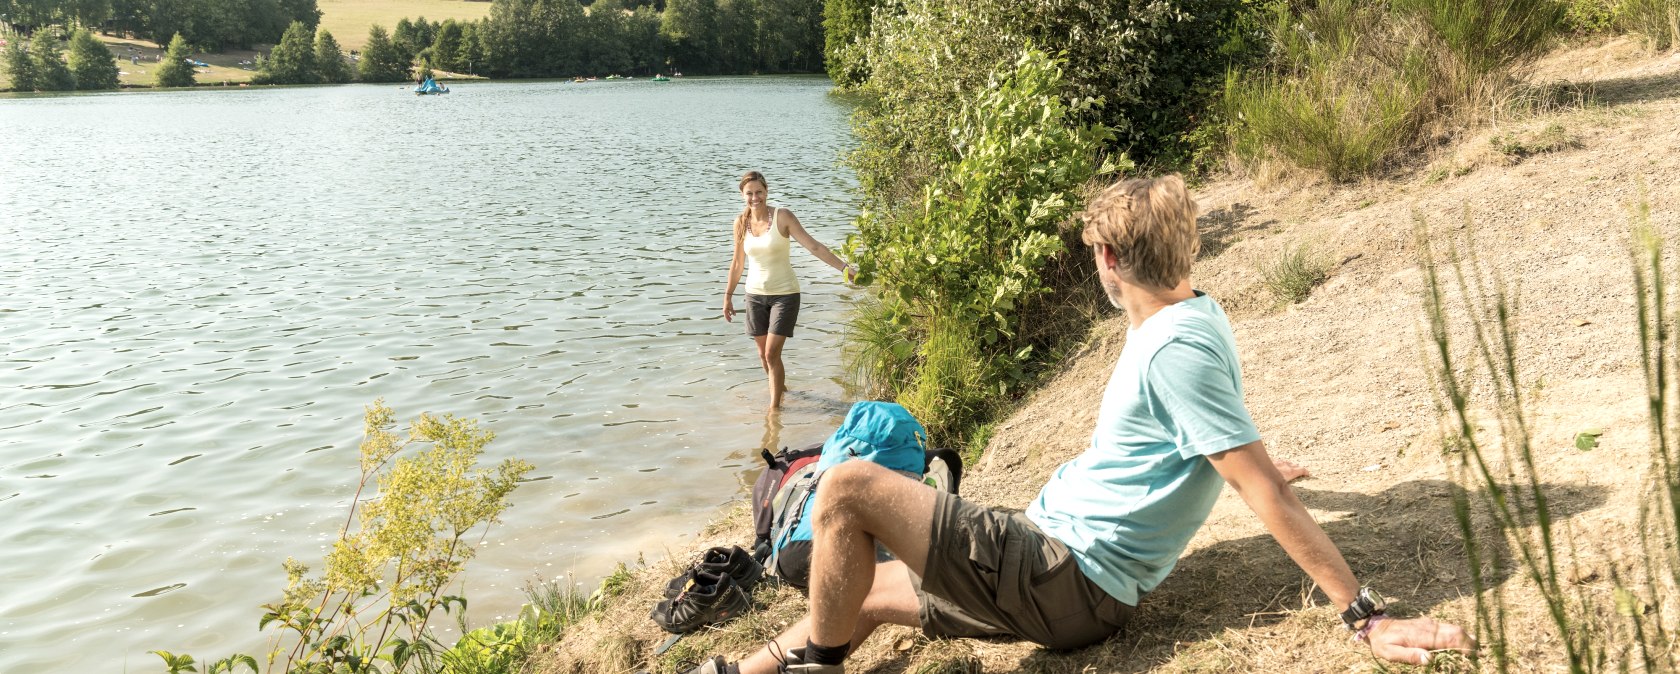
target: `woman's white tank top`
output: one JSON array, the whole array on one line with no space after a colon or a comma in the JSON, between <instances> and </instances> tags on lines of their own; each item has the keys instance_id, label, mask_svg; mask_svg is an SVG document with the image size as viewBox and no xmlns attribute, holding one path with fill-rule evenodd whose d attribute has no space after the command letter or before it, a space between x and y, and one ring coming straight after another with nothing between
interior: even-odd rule
<instances>
[{"instance_id":1,"label":"woman's white tank top","mask_svg":"<svg viewBox=\"0 0 1680 674\"><path fill-rule=\"evenodd\" d=\"M799 293L799 286L792 269L789 257L789 238L781 232L777 224L781 207L773 207L770 224L762 235L754 236L749 225L743 236L743 245L749 264L745 291L749 294L762 295L785 295Z\"/></svg>"}]
</instances>

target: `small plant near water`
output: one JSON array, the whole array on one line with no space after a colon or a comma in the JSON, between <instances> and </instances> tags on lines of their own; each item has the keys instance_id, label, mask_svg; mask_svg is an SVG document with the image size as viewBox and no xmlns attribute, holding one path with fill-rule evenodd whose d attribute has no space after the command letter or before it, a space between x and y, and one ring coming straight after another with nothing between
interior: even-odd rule
<instances>
[{"instance_id":1,"label":"small plant near water","mask_svg":"<svg viewBox=\"0 0 1680 674\"><path fill-rule=\"evenodd\" d=\"M289 558L284 565L288 582L281 601L266 605L258 629L277 628L264 671L292 674L323 672L507 672L506 658L534 634L558 633L556 612L536 601L515 621L470 632L453 648L439 643L430 628L437 617L466 608L466 599L445 592L475 551L472 539L480 539L509 506L508 497L532 465L512 458L489 468L480 468L477 461L494 434L479 428L475 420L423 414L411 423L406 438L395 433L395 414L379 400L366 409L359 462L361 475L347 517L320 576L310 577L308 567ZM257 659L240 654L211 665L210 671L231 671L237 665L257 671ZM192 671L192 656L155 651L172 671Z\"/></svg>"},{"instance_id":2,"label":"small plant near water","mask_svg":"<svg viewBox=\"0 0 1680 674\"><path fill-rule=\"evenodd\" d=\"M1638 549L1607 564L1608 582L1588 583L1577 578L1579 544L1572 530L1561 527L1540 467L1548 462L1535 445L1524 391L1532 389L1519 374L1516 294L1477 258L1475 247L1433 242L1420 218L1418 243L1426 285L1429 367L1443 421L1442 442L1461 490L1454 490L1454 511L1463 541L1475 599L1475 631L1486 650L1480 671L1532 671L1517 660L1533 637L1518 639L1507 630L1522 607L1509 603L1498 574L1511 567L1535 587L1552 632L1547 640L1561 647L1563 662L1572 674L1618 671L1676 671L1680 666L1671 619L1680 599L1675 583L1680 580L1680 446L1673 435L1680 416L1674 385L1680 378L1680 340L1676 339L1668 296L1664 241L1649 225L1649 205L1642 203L1634 208L1633 264L1639 344L1645 377L1650 420L1649 465L1639 506ZM1594 451L1600 429L1591 429L1592 447L1578 437L1570 451ZM1446 259L1436 259L1439 245L1446 245ZM1468 348L1453 335L1468 333Z\"/></svg>"},{"instance_id":3,"label":"small plant near water","mask_svg":"<svg viewBox=\"0 0 1680 674\"><path fill-rule=\"evenodd\" d=\"M1259 269L1264 285L1279 302L1285 304L1293 304L1305 300L1314 288L1327 279L1331 268L1328 259L1316 251L1307 242L1294 246L1285 246L1276 256L1261 263Z\"/></svg>"}]
</instances>

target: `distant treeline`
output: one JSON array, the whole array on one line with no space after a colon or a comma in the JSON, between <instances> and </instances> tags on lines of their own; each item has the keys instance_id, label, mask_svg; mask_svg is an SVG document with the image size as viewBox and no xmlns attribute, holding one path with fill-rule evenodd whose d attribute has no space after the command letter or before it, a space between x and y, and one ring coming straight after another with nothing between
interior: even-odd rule
<instances>
[{"instance_id":1,"label":"distant treeline","mask_svg":"<svg viewBox=\"0 0 1680 674\"><path fill-rule=\"evenodd\" d=\"M389 33L393 43L423 66L500 78L659 73L675 69L690 74L819 72L823 70L823 3L809 0L599 0L587 5L574 0L494 0L489 16L479 21L429 22L422 18L402 19ZM46 25L74 25L127 34L166 45L176 34L200 49L248 48L261 44L278 44L292 22L313 30L321 17L316 0L0 0L0 12L16 29L27 32Z\"/></svg>"},{"instance_id":2,"label":"distant treeline","mask_svg":"<svg viewBox=\"0 0 1680 674\"><path fill-rule=\"evenodd\" d=\"M315 0L0 0L0 11L15 30L27 32L46 25L73 25L127 34L164 45L178 33L189 43L204 49L249 48L256 44L276 44L292 22L301 22L312 28L318 24L321 13Z\"/></svg>"},{"instance_id":3,"label":"distant treeline","mask_svg":"<svg viewBox=\"0 0 1680 674\"><path fill-rule=\"evenodd\" d=\"M821 72L823 68L822 4L808 0L667 0L662 7L630 0L597 0L587 7L572 0L495 0L488 17L477 22L426 22L423 18L398 22L391 34L393 42L409 50L420 63L444 70L487 75L495 78L657 73L675 69L691 74L721 74Z\"/></svg>"}]
</instances>

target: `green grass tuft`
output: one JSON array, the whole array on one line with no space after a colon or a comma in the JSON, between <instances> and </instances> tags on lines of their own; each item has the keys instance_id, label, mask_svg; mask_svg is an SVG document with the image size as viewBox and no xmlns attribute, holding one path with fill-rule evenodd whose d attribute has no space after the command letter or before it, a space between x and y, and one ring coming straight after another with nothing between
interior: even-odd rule
<instances>
[{"instance_id":1,"label":"green grass tuft","mask_svg":"<svg viewBox=\"0 0 1680 674\"><path fill-rule=\"evenodd\" d=\"M1287 246L1274 258L1262 262L1259 269L1264 285L1282 304L1293 304L1302 301L1310 295L1312 290L1327 279L1331 268L1329 261L1304 243L1297 246Z\"/></svg>"}]
</instances>

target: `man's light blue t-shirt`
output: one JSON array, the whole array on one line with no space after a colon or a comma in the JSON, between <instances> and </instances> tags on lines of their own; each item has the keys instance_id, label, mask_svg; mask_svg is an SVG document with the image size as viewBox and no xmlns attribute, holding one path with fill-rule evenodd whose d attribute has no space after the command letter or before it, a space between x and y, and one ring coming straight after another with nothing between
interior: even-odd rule
<instances>
[{"instance_id":1,"label":"man's light blue t-shirt","mask_svg":"<svg viewBox=\"0 0 1680 674\"><path fill-rule=\"evenodd\" d=\"M1224 483L1206 457L1261 439L1244 405L1240 367L1229 322L1218 303L1198 290L1193 298L1167 306L1130 331L1106 390L1090 448L1057 470L1026 513L1048 535L1068 545L1083 572L1116 599L1133 606L1169 574L1186 545L1206 519Z\"/></svg>"}]
</instances>

